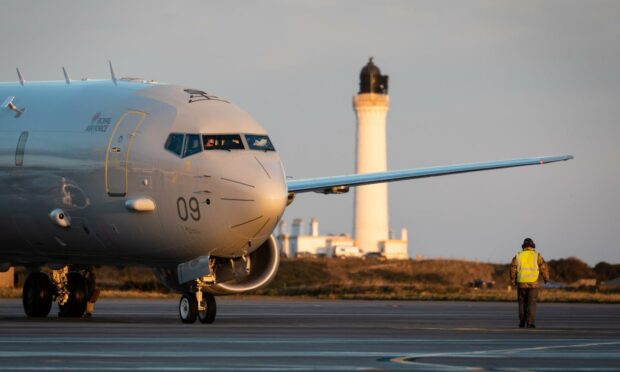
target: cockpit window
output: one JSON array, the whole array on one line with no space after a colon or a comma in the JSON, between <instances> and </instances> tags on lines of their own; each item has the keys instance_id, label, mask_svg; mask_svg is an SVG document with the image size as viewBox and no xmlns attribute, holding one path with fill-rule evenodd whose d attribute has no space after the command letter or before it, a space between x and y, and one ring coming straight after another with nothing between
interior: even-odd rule
<instances>
[{"instance_id":1,"label":"cockpit window","mask_svg":"<svg viewBox=\"0 0 620 372\"><path fill-rule=\"evenodd\" d=\"M246 134L245 136L250 149L254 150L271 151L276 151L268 136L264 135L254 135Z\"/></svg>"},{"instance_id":2,"label":"cockpit window","mask_svg":"<svg viewBox=\"0 0 620 372\"><path fill-rule=\"evenodd\" d=\"M165 149L174 153L180 156L181 156L182 152L183 152L184 134L175 133L171 133L168 137L165 144Z\"/></svg>"},{"instance_id":3,"label":"cockpit window","mask_svg":"<svg viewBox=\"0 0 620 372\"><path fill-rule=\"evenodd\" d=\"M183 157L186 157L197 153L202 151L202 146L200 138L200 135L196 134L189 134L185 136L185 147L183 155Z\"/></svg>"},{"instance_id":4,"label":"cockpit window","mask_svg":"<svg viewBox=\"0 0 620 372\"><path fill-rule=\"evenodd\" d=\"M244 146L240 135L203 135L204 150L243 150Z\"/></svg>"}]
</instances>

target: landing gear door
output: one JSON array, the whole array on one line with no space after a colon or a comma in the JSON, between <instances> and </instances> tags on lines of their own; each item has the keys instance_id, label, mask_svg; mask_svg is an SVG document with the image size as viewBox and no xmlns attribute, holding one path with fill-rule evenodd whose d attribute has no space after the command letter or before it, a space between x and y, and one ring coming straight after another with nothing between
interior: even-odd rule
<instances>
[{"instance_id":1,"label":"landing gear door","mask_svg":"<svg viewBox=\"0 0 620 372\"><path fill-rule=\"evenodd\" d=\"M122 115L111 134L108 144L106 153L104 177L106 190L109 196L125 196L127 192L129 164L131 147L137 133L145 117L145 113L137 111L128 111Z\"/></svg>"}]
</instances>

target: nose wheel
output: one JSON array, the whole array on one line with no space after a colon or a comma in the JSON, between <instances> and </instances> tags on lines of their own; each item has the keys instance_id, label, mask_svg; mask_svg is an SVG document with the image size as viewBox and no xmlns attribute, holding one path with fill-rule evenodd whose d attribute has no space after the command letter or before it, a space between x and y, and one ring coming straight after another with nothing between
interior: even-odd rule
<instances>
[{"instance_id":1,"label":"nose wheel","mask_svg":"<svg viewBox=\"0 0 620 372\"><path fill-rule=\"evenodd\" d=\"M204 324L209 324L213 323L216 317L217 308L216 303L215 297L211 294L207 293L202 293L202 300L198 304L198 317L200 322Z\"/></svg>"},{"instance_id":2,"label":"nose wheel","mask_svg":"<svg viewBox=\"0 0 620 372\"><path fill-rule=\"evenodd\" d=\"M184 294L181 298L179 305L179 315L182 322L185 323L190 324L195 322L197 316L198 308L196 296L190 293L188 294Z\"/></svg>"},{"instance_id":3,"label":"nose wheel","mask_svg":"<svg viewBox=\"0 0 620 372\"><path fill-rule=\"evenodd\" d=\"M212 294L203 292L199 290L194 293L187 293L182 295L179 304L179 315L182 322L188 324L194 323L197 317L201 323L206 324L213 323L215 319L217 310L215 298Z\"/></svg>"}]
</instances>

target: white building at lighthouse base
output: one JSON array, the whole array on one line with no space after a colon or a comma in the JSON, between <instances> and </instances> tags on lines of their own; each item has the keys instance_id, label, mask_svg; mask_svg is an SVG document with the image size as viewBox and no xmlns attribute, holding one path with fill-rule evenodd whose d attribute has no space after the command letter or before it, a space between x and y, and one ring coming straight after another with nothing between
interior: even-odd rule
<instances>
[{"instance_id":1,"label":"white building at lighthouse base","mask_svg":"<svg viewBox=\"0 0 620 372\"><path fill-rule=\"evenodd\" d=\"M355 250L355 240L347 234L329 235L319 235L318 221L314 217L310 223L310 234L305 234L303 230L303 220L299 219L294 220L292 226L292 230L290 234L284 231L285 222L281 221L277 241L281 254L287 257L333 257L338 255L337 251L339 248L351 252ZM379 253L387 259L409 259L408 248L408 235L406 229L402 229L400 239L391 238L383 241L378 241ZM359 249L360 255L367 253Z\"/></svg>"}]
</instances>

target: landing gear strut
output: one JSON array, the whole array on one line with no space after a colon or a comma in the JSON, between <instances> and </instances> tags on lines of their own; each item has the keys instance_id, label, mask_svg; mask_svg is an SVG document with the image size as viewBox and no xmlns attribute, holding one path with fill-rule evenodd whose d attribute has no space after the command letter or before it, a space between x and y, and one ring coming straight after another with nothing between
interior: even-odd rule
<instances>
[{"instance_id":1,"label":"landing gear strut","mask_svg":"<svg viewBox=\"0 0 620 372\"><path fill-rule=\"evenodd\" d=\"M180 318L183 323L194 323L197 317L202 324L209 324L214 322L216 315L217 309L215 297L213 295L202 290L200 281L198 282L195 291L183 294L179 303L179 314Z\"/></svg>"}]
</instances>

